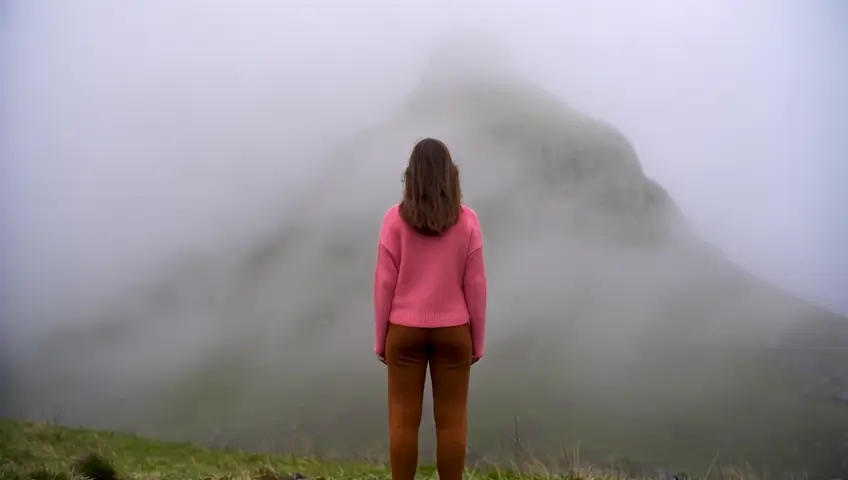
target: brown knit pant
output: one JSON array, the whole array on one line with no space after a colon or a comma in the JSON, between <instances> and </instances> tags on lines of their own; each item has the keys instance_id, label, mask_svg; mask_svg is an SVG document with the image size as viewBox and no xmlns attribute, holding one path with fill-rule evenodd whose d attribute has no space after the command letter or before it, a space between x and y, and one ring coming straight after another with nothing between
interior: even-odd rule
<instances>
[{"instance_id":1,"label":"brown knit pant","mask_svg":"<svg viewBox=\"0 0 848 480\"><path fill-rule=\"evenodd\" d=\"M422 414L425 380L428 363L430 368L437 439L437 467L440 480L461 480L466 458L467 412L467 403L472 352L472 344L469 326L424 329L390 324L386 339L386 359L388 366L388 391L390 442L390 459L392 480L414 480L418 461L418 437Z\"/></svg>"}]
</instances>

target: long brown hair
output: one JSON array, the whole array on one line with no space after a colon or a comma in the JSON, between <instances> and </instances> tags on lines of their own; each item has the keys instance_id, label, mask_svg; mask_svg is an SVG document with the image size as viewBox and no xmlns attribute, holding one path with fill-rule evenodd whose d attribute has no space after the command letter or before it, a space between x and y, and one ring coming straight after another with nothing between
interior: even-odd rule
<instances>
[{"instance_id":1,"label":"long brown hair","mask_svg":"<svg viewBox=\"0 0 848 480\"><path fill-rule=\"evenodd\" d=\"M407 224L424 235L438 236L457 222L461 211L461 192L458 167L454 164L447 146L442 142L433 138L425 138L416 144L410 156L408 166L403 175L404 193L399 209L400 215Z\"/></svg>"}]
</instances>

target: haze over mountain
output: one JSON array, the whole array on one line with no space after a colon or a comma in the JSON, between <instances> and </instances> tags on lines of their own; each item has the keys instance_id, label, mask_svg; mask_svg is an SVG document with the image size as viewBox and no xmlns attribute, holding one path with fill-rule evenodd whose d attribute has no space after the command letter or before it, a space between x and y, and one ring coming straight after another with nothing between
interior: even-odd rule
<instances>
[{"instance_id":1,"label":"haze over mountain","mask_svg":"<svg viewBox=\"0 0 848 480\"><path fill-rule=\"evenodd\" d=\"M736 266L698 234L661 184L647 177L638 151L614 125L574 108L522 70L498 37L469 34L449 37L426 55L415 56L412 87L369 110L369 97L355 100L335 117L318 115L289 95L275 105L273 97L232 94L234 84L264 93L289 80L283 72L220 83L200 83L196 74L180 79L196 97L174 99L167 119L155 105L131 115L115 104L77 128L86 135L51 138L54 145L29 144L31 152L62 151L91 160L123 181L106 184L94 166L76 188L89 188L89 216L110 215L114 230L100 231L98 255L50 257L81 265L86 277L45 278L22 254L14 265L30 275L15 276L12 293L49 292L42 303L22 294L9 303L11 344L4 350L13 368L3 414L58 417L66 422L145 431L160 436L231 442L247 446L351 454L380 447L385 438L384 374L370 352L370 294L375 235L382 212L398 199L402 167L414 141L427 134L446 140L460 165L467 202L476 209L483 223L490 280L491 344L487 360L474 368L471 445L475 455L503 456L518 427L523 444L544 454L559 450L563 440L579 440L589 457L628 456L640 462L693 467L710 461L719 450L724 461L833 474L844 467L848 412L840 399L848 386L847 321L776 289ZM51 96L70 123L98 104L96 92L85 89L86 72L68 85L91 95ZM174 150L191 154L179 165L191 182L161 181L135 164L171 161ZM66 252L88 252L72 218L52 243ZM325 123L324 133L275 124L276 115L302 107L305 124ZM196 215L188 236L178 234L180 221ZM123 208L108 211L98 203L127 200ZM53 207L45 201L29 203L30 213ZM31 123L22 122L16 131L35 134ZM170 118L192 118L191 129ZM331 88L339 79L314 77ZM105 148L126 143L145 148ZM211 162L229 156L241 162Z\"/></svg>"}]
</instances>

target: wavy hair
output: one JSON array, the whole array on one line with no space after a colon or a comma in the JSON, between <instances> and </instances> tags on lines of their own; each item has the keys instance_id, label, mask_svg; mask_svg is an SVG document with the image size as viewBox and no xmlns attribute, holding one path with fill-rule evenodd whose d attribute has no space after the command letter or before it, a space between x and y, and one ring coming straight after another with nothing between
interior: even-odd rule
<instances>
[{"instance_id":1,"label":"wavy hair","mask_svg":"<svg viewBox=\"0 0 848 480\"><path fill-rule=\"evenodd\" d=\"M409 163L403 175L404 188L403 197L399 207L400 215L407 224L420 233L430 236L438 236L457 223L461 210L461 201L462 197L458 169L454 163L447 147L443 142L433 138L425 138L417 143L413 149L409 159Z\"/></svg>"}]
</instances>

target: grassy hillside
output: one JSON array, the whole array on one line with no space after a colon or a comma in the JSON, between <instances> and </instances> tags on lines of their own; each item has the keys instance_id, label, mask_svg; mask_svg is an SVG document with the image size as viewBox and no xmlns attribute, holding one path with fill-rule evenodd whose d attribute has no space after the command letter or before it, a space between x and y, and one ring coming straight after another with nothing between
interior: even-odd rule
<instances>
[{"instance_id":1,"label":"grassy hillside","mask_svg":"<svg viewBox=\"0 0 848 480\"><path fill-rule=\"evenodd\" d=\"M378 214L399 197L397 157L407 151L409 138L428 131L446 140L461 164L467 201L478 211L486 234L490 322L487 360L474 367L469 408L469 449L473 457L508 463L515 459L514 438L546 463L560 455L562 443L581 445L580 458L598 464L622 457L647 469L659 464L674 470L705 472L718 452L717 466L749 465L783 479L790 470L810 478L847 476L848 464L848 350L848 321L782 293L734 265L696 235L663 188L645 175L635 149L617 129L582 115L530 83L508 87L495 83L430 89L382 125L338 149L318 181L304 189L303 208L269 206L255 218L277 224L263 237L176 261L89 317L52 319L56 326L8 344L15 346L0 414L29 419L61 418L63 422L142 433L155 438L230 445L260 451L269 443L278 451L346 458L364 451L385 452L385 373L371 352L371 282ZM430 428L421 437L422 458L430 458L435 439ZM37 325L41 319L18 318L13 325ZM422 424L432 425L429 404Z\"/></svg>"},{"instance_id":2,"label":"grassy hillside","mask_svg":"<svg viewBox=\"0 0 848 480\"><path fill-rule=\"evenodd\" d=\"M210 449L190 444L161 442L121 433L64 427L46 423L32 423L0 420L0 479L58 479L87 478L99 480L119 479L206 479L248 479L271 480L307 478L330 480L335 479L381 479L390 477L386 465L372 462L324 461L314 458L260 454L232 449ZM564 465L560 471L538 468L530 461L510 471L481 466L467 470L467 479L541 479L556 478L572 480L589 479L615 479L634 478L620 467L593 468L579 463L579 451L563 457ZM701 475L661 475L670 478L715 478L743 480L757 479L756 475L739 470L721 470L712 467ZM420 478L436 478L435 467L426 465L419 468Z\"/></svg>"}]
</instances>

